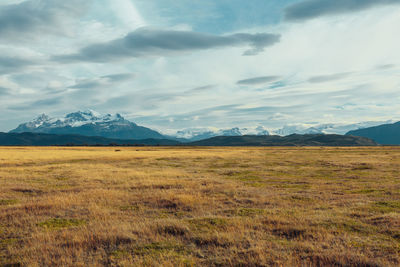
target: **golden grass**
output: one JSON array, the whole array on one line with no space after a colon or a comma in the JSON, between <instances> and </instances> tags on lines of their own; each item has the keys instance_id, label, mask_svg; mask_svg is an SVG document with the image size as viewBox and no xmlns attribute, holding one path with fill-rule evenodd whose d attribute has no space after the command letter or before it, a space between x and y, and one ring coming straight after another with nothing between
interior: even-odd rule
<instances>
[{"instance_id":1,"label":"golden grass","mask_svg":"<svg viewBox=\"0 0 400 267\"><path fill-rule=\"evenodd\" d=\"M16 148L0 148L0 266L243 266L400 266L400 148L388 147L357 148L113 148Z\"/></svg>"}]
</instances>

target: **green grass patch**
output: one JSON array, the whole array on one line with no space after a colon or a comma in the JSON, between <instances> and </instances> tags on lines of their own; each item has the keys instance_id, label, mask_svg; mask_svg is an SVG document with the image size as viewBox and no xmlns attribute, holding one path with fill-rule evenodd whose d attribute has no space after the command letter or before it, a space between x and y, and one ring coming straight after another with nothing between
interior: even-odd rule
<instances>
[{"instance_id":1,"label":"green grass patch","mask_svg":"<svg viewBox=\"0 0 400 267\"><path fill-rule=\"evenodd\" d=\"M48 229L60 229L65 228L76 227L87 224L85 220L77 219L69 219L57 218L53 218L48 220L47 220L38 224L38 226Z\"/></svg>"},{"instance_id":2,"label":"green grass patch","mask_svg":"<svg viewBox=\"0 0 400 267\"><path fill-rule=\"evenodd\" d=\"M120 210L123 211L139 211L140 209L141 208L137 205L127 205L123 206L120 206Z\"/></svg>"},{"instance_id":3,"label":"green grass patch","mask_svg":"<svg viewBox=\"0 0 400 267\"><path fill-rule=\"evenodd\" d=\"M227 224L228 224L228 220L223 218L203 218L199 219L192 219L188 221L192 228L195 230L203 232L207 232L211 230L223 229L226 228Z\"/></svg>"},{"instance_id":4,"label":"green grass patch","mask_svg":"<svg viewBox=\"0 0 400 267\"><path fill-rule=\"evenodd\" d=\"M67 177L66 177L55 177L55 180L60 181L67 181L71 179Z\"/></svg>"},{"instance_id":5,"label":"green grass patch","mask_svg":"<svg viewBox=\"0 0 400 267\"><path fill-rule=\"evenodd\" d=\"M118 260L126 258L130 256L131 254L130 252L126 250L122 250L118 249L119 250L112 251L110 255L112 258Z\"/></svg>"},{"instance_id":6,"label":"green grass patch","mask_svg":"<svg viewBox=\"0 0 400 267\"><path fill-rule=\"evenodd\" d=\"M371 208L372 210L386 213L395 212L400 212L400 201L378 201L380 202L375 202L373 206Z\"/></svg>"},{"instance_id":7,"label":"green grass patch","mask_svg":"<svg viewBox=\"0 0 400 267\"><path fill-rule=\"evenodd\" d=\"M359 221L353 220L345 220L347 221L335 222L326 222L319 225L322 226L326 228L327 229L336 231L341 232L345 232L354 234L367 235L371 235L376 234L376 227L373 226L368 224L365 224Z\"/></svg>"},{"instance_id":8,"label":"green grass patch","mask_svg":"<svg viewBox=\"0 0 400 267\"><path fill-rule=\"evenodd\" d=\"M266 183L262 182L250 182L245 184L248 185L246 186L257 188L267 187L268 185Z\"/></svg>"},{"instance_id":9,"label":"green grass patch","mask_svg":"<svg viewBox=\"0 0 400 267\"><path fill-rule=\"evenodd\" d=\"M165 255L166 253L171 254L179 255L183 255L187 253L187 249L183 245L171 242L155 242L151 243L137 246L133 249L133 253L136 255L161 255L161 254Z\"/></svg>"},{"instance_id":10,"label":"green grass patch","mask_svg":"<svg viewBox=\"0 0 400 267\"><path fill-rule=\"evenodd\" d=\"M252 171L228 171L223 173L223 175L229 179L242 181L245 182L262 182L265 180L261 178L260 175Z\"/></svg>"},{"instance_id":11,"label":"green grass patch","mask_svg":"<svg viewBox=\"0 0 400 267\"><path fill-rule=\"evenodd\" d=\"M338 228L343 230L347 232L355 233L359 233L370 234L374 232L373 229L374 228L370 225L367 225L360 222L354 221L347 221L338 225Z\"/></svg>"},{"instance_id":12,"label":"green grass patch","mask_svg":"<svg viewBox=\"0 0 400 267\"><path fill-rule=\"evenodd\" d=\"M307 189L311 188L311 185L304 183L281 183L283 184L279 184L275 185L275 187L283 189Z\"/></svg>"},{"instance_id":13,"label":"green grass patch","mask_svg":"<svg viewBox=\"0 0 400 267\"><path fill-rule=\"evenodd\" d=\"M349 191L349 193L358 194L367 194L378 193L382 192L382 190L372 189L361 189L357 190L353 190Z\"/></svg>"},{"instance_id":14,"label":"green grass patch","mask_svg":"<svg viewBox=\"0 0 400 267\"><path fill-rule=\"evenodd\" d=\"M235 215L243 217L248 217L260 215L263 215L267 212L263 209L251 208L241 208L234 211L234 213Z\"/></svg>"},{"instance_id":15,"label":"green grass patch","mask_svg":"<svg viewBox=\"0 0 400 267\"><path fill-rule=\"evenodd\" d=\"M0 206L5 206L17 204L19 201L15 199L0 199Z\"/></svg>"},{"instance_id":16,"label":"green grass patch","mask_svg":"<svg viewBox=\"0 0 400 267\"><path fill-rule=\"evenodd\" d=\"M307 197L303 196L299 196L295 195L293 196L292 197L291 195L290 200L297 202L306 202L310 203L315 201L314 199Z\"/></svg>"}]
</instances>

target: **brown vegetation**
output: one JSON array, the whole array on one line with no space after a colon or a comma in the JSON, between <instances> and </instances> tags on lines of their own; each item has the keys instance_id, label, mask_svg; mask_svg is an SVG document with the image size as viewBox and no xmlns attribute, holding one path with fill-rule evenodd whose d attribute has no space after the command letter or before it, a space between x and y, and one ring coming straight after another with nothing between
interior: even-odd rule
<instances>
[{"instance_id":1,"label":"brown vegetation","mask_svg":"<svg viewBox=\"0 0 400 267\"><path fill-rule=\"evenodd\" d=\"M0 266L202 266L399 266L400 259L400 148L374 147L370 148L121 148L117 151L112 148L0 148Z\"/></svg>"}]
</instances>

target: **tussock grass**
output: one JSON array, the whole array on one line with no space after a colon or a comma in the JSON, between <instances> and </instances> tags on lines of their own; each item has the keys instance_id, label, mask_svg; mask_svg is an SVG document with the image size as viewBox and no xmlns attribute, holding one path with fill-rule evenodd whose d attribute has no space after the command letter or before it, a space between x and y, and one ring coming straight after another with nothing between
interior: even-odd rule
<instances>
[{"instance_id":1,"label":"tussock grass","mask_svg":"<svg viewBox=\"0 0 400 267\"><path fill-rule=\"evenodd\" d=\"M73 219L53 218L39 223L38 226L40 226L46 229L58 229L63 228L74 227L79 226L85 224L85 220Z\"/></svg>"},{"instance_id":2,"label":"tussock grass","mask_svg":"<svg viewBox=\"0 0 400 267\"><path fill-rule=\"evenodd\" d=\"M0 266L400 266L400 147L345 148L166 148L87 148L16 148L0 148Z\"/></svg>"}]
</instances>

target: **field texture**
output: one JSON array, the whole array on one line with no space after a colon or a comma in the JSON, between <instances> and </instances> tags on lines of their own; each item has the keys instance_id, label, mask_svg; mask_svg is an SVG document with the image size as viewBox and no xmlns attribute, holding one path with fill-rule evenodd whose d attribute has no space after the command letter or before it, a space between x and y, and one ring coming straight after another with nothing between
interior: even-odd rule
<instances>
[{"instance_id":1,"label":"field texture","mask_svg":"<svg viewBox=\"0 0 400 267\"><path fill-rule=\"evenodd\" d=\"M238 266L400 266L400 148L373 147L369 148L0 148L0 266Z\"/></svg>"}]
</instances>

